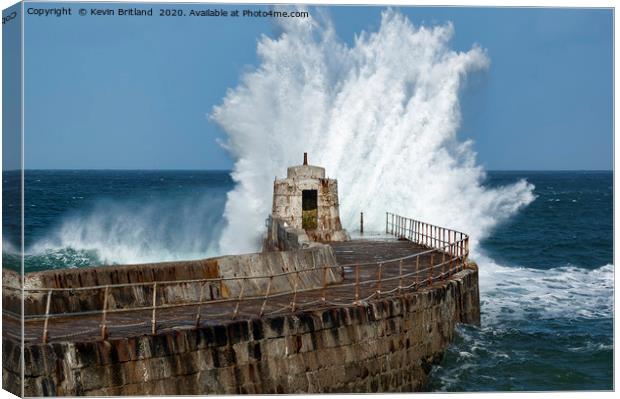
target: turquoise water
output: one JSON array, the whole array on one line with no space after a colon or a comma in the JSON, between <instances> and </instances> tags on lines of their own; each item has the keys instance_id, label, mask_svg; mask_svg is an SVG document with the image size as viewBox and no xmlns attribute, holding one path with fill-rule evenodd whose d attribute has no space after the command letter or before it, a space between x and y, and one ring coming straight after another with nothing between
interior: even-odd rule
<instances>
[{"instance_id":1,"label":"turquoise water","mask_svg":"<svg viewBox=\"0 0 620 399\"><path fill-rule=\"evenodd\" d=\"M535 185L536 200L497 228L480 246L473 256L480 266L482 324L480 328L462 326L441 364L432 370L430 389L440 391L579 390L610 390L613 383L613 176L611 172L489 172L486 185L499 186L524 178ZM25 271L104 264L199 258L217 254L217 242L225 223L222 216L227 194L234 186L228 172L206 171L27 171L25 203ZM18 245L19 229L18 173L4 172L3 266L19 269Z\"/></svg>"}]
</instances>

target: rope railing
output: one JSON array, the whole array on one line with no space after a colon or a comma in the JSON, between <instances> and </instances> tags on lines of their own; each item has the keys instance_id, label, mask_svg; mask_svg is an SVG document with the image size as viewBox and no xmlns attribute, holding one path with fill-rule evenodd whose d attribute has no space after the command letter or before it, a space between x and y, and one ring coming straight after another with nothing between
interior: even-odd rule
<instances>
[{"instance_id":1,"label":"rope railing","mask_svg":"<svg viewBox=\"0 0 620 399\"><path fill-rule=\"evenodd\" d=\"M406 290L416 290L461 271L465 266L468 254L468 236L463 233L386 212L386 233L408 240L421 246L423 250L405 256L374 262L340 264L335 266L317 265L313 268L264 275L115 284L67 288L23 288L24 292L41 293L45 294L45 313L24 315L24 321L28 323L40 323L42 342L81 335L79 331L49 336L53 320L71 318L99 318L94 331L99 331L101 339L107 339L113 329L148 326L152 335L172 316L165 312L175 310L175 315L185 309L191 313L185 322L198 328L207 319L223 318L256 317L292 312L318 306L357 306L374 298L379 298ZM102 309L59 313L51 313L52 295L59 292L76 292L85 290L103 290L103 304ZM135 306L116 308L110 307L110 297L115 288L150 286L150 306ZM199 284L200 294L197 300L190 300L180 303L165 303L165 295L157 294L171 284ZM237 282L240 286L238 293L226 298L204 299L205 285L218 283L220 287L227 282ZM299 287L303 273L320 273L320 287ZM244 294L248 280L266 280L264 292ZM133 318L130 323L114 320L114 316L133 313L137 315L147 312L149 318L138 321ZM286 278L290 289L279 292L273 290L275 278ZM329 271L342 273L343 282L329 284ZM22 316L3 309L3 314L18 319ZM81 333L93 333L92 324ZM223 310L213 314L208 310Z\"/></svg>"}]
</instances>

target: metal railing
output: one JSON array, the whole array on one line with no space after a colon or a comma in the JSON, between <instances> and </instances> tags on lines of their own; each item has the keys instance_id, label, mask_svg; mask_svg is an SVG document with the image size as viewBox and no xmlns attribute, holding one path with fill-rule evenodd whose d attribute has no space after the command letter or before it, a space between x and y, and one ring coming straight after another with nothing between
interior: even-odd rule
<instances>
[{"instance_id":1,"label":"metal railing","mask_svg":"<svg viewBox=\"0 0 620 399\"><path fill-rule=\"evenodd\" d=\"M24 321L30 329L39 329L42 342L98 332L101 339L108 339L111 329L134 328L148 328L148 332L154 334L170 320L176 326L189 324L198 327L207 319L232 320L242 317L260 317L312 308L330 306L356 306L374 298L415 290L446 278L462 270L465 266L469 251L467 234L390 213L386 213L386 232L419 245L422 249L405 256L377 262L342 264L334 266L321 265L310 269L289 271L270 275L163 281L116 284L69 288L17 288L6 286L2 288L45 295L45 314L25 314ZM81 291L103 292L103 305L100 310L54 313L50 312L53 294L60 292L77 293ZM128 287L149 287L150 305L115 308L109 306L113 290ZM200 292L197 300L178 303L164 303L161 294L163 287L182 284L198 285ZM223 293L223 285L232 282L239 283L238 294L227 298L205 299L205 292L208 286L217 285ZM65 325L67 318L80 319L77 324L91 327L76 331L72 327L69 332L59 331L51 337L52 322ZM320 272L321 287L299 288L303 273L314 273ZM273 288L275 279L286 279L290 289L280 292L274 292ZM249 280L265 289L258 294L244 295ZM329 284L329 271L342 274L342 282ZM3 309L3 314L16 319L21 319L21 315ZM129 321L121 315L133 316ZM140 316L144 320L135 322Z\"/></svg>"},{"instance_id":2,"label":"metal railing","mask_svg":"<svg viewBox=\"0 0 620 399\"><path fill-rule=\"evenodd\" d=\"M442 250L447 249L449 253L453 254L458 257L467 257L469 253L469 236L459 231L400 216L392 213L386 212L386 234L391 234L400 238L404 238L422 246L429 248L434 248Z\"/></svg>"}]
</instances>

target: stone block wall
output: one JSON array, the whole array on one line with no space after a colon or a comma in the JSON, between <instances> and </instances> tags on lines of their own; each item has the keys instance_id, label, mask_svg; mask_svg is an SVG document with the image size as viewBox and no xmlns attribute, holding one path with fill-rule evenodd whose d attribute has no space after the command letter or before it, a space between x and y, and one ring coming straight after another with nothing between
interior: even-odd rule
<instances>
[{"instance_id":1,"label":"stone block wall","mask_svg":"<svg viewBox=\"0 0 620 399\"><path fill-rule=\"evenodd\" d=\"M432 364L439 360L453 337L456 323L480 324L477 268L472 266L444 281L422 290L374 301L357 306L304 311L289 315L232 322L226 324L165 332L152 336L143 336L105 341L32 344L26 346L26 396L66 395L186 395L258 393L379 392L423 391ZM16 345L4 337L3 381L15 381L18 358L15 354ZM6 383L5 388L17 393L17 386Z\"/></svg>"}]
</instances>

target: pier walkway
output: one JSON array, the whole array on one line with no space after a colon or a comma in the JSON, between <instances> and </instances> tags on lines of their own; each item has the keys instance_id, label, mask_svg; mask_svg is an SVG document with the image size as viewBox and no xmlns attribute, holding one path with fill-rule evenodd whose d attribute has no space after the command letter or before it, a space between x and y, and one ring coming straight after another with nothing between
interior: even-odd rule
<instances>
[{"instance_id":1,"label":"pier walkway","mask_svg":"<svg viewBox=\"0 0 620 399\"><path fill-rule=\"evenodd\" d=\"M327 284L324 276L322 287L299 290L294 283L288 292L271 294L268 286L264 295L248 297L243 297L243 288L237 297L183 304L168 305L158 301L156 285L153 294L152 306L133 309L118 309L90 312L53 315L48 313L43 315L26 315L24 335L26 342L85 341L134 336L169 330L189 329L201 325L218 325L235 320L247 319L294 312L305 309L353 306L381 297L398 295L407 290L416 290L429 285L438 280L447 278L465 268L468 251L468 238L465 234L390 214L386 214L386 230L392 237L361 238L345 242L328 243L333 249L337 262L336 268L342 279L339 283ZM19 331L21 322L17 316L4 311L3 316L3 333L17 339L14 332ZM320 268L326 277L328 268ZM290 273L297 274L305 271L295 271Z\"/></svg>"}]
</instances>

